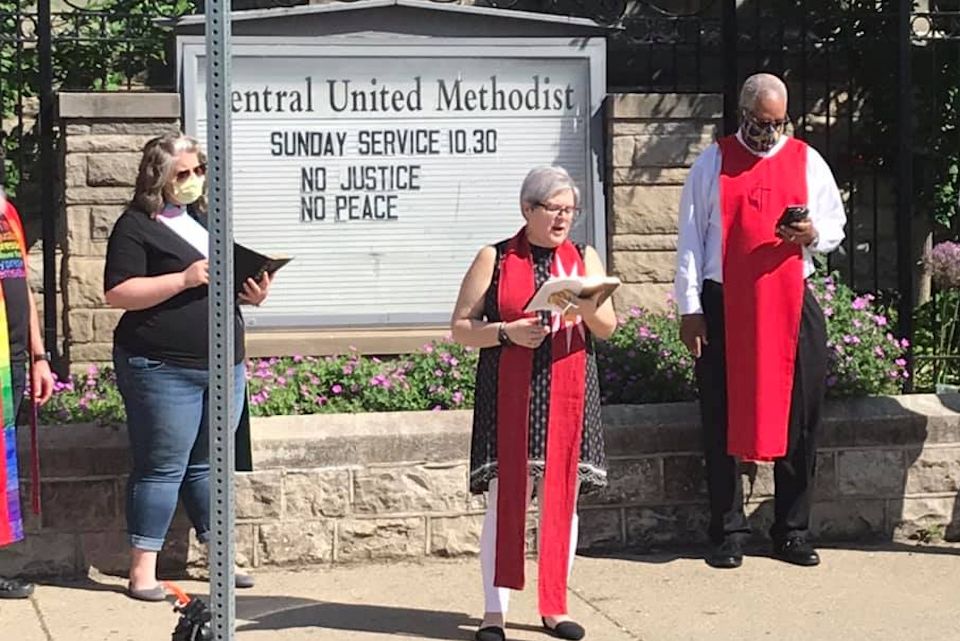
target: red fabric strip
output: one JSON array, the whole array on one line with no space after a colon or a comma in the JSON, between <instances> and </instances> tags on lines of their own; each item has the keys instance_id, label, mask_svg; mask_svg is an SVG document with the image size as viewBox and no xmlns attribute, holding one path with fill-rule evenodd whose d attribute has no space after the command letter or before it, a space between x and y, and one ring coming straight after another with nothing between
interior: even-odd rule
<instances>
[{"instance_id":1,"label":"red fabric strip","mask_svg":"<svg viewBox=\"0 0 960 641\"><path fill-rule=\"evenodd\" d=\"M583 421L586 359L585 327L554 321L552 340L551 390L547 440L547 456L543 495L540 499L541 520L538 591L542 616L566 614L567 571L570 546L570 528L573 516ZM502 348L498 371L497 414L498 498L498 521L495 586L522 589L524 584L524 559L529 411L534 350L512 346ZM526 316L522 310L535 291L533 259L524 229L508 243L501 262L498 301L501 319L508 322ZM568 241L556 249L551 271L552 275L585 273L582 258L574 245Z\"/></svg>"},{"instance_id":2,"label":"red fabric strip","mask_svg":"<svg viewBox=\"0 0 960 641\"><path fill-rule=\"evenodd\" d=\"M749 461L773 460L785 455L799 330L804 291L802 252L800 246L780 240L775 234L776 224L786 206L807 204L806 165L806 144L792 138L773 156L761 158L751 153L733 136L718 141L722 156L720 196L723 224L723 277L728 407L728 453Z\"/></svg>"},{"instance_id":3,"label":"red fabric strip","mask_svg":"<svg viewBox=\"0 0 960 641\"><path fill-rule=\"evenodd\" d=\"M498 469L496 566L494 582L496 586L520 590L524 588L524 570L527 470L530 386L532 378L533 351L520 346L503 346L501 350L498 368L497 411L497 449ZM529 315L523 313L523 308L535 292L535 284L531 250L523 230L509 241L501 260L498 293L498 304L501 321L510 322Z\"/></svg>"},{"instance_id":4,"label":"red fabric strip","mask_svg":"<svg viewBox=\"0 0 960 641\"><path fill-rule=\"evenodd\" d=\"M40 484L41 480L40 453L38 438L38 406L33 393L33 365L31 364L28 373L28 380L27 387L29 395L30 409L31 471L31 500L33 515L42 515L41 490Z\"/></svg>"},{"instance_id":5,"label":"red fabric strip","mask_svg":"<svg viewBox=\"0 0 960 641\"><path fill-rule=\"evenodd\" d=\"M568 325L560 327L553 335L551 382L544 495L541 499L541 521L539 581L539 603L542 617L567 614L567 584L570 546L574 544L570 539L570 531L576 499L577 480L583 424L586 359L585 336L582 323L579 327ZM555 261L559 258L568 273L571 264L578 265L578 273L584 274L584 267L578 251L568 243L557 250ZM557 273L555 262L553 274Z\"/></svg>"}]
</instances>

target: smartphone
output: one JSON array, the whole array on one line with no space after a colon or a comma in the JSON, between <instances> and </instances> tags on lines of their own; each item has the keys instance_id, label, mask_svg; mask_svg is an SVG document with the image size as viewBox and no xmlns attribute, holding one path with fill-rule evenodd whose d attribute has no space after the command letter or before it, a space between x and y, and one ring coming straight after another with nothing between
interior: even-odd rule
<instances>
[{"instance_id":1,"label":"smartphone","mask_svg":"<svg viewBox=\"0 0 960 641\"><path fill-rule=\"evenodd\" d=\"M809 217L809 212L806 206L799 205L797 206L789 206L785 208L783 213L777 223L777 227L785 226L789 226L795 223L805 220Z\"/></svg>"}]
</instances>

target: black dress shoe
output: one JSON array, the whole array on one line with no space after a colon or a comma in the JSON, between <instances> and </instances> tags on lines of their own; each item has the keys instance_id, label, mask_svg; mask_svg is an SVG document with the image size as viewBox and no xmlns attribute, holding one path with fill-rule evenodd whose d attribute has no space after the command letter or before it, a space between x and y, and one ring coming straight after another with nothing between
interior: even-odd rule
<instances>
[{"instance_id":1,"label":"black dress shoe","mask_svg":"<svg viewBox=\"0 0 960 641\"><path fill-rule=\"evenodd\" d=\"M781 541L774 543L774 557L784 562L799 566L810 567L816 566L820 564L820 557L813 547L802 536L793 536Z\"/></svg>"},{"instance_id":2,"label":"black dress shoe","mask_svg":"<svg viewBox=\"0 0 960 641\"><path fill-rule=\"evenodd\" d=\"M496 626L491 626L478 629L475 635L475 641L506 641L505 633L503 628Z\"/></svg>"},{"instance_id":3,"label":"black dress shoe","mask_svg":"<svg viewBox=\"0 0 960 641\"><path fill-rule=\"evenodd\" d=\"M727 539L722 544L714 546L709 552L705 559L706 563L712 567L720 569L733 569L738 568L742 565L743 557L742 545L737 540L731 539Z\"/></svg>"},{"instance_id":4,"label":"black dress shoe","mask_svg":"<svg viewBox=\"0 0 960 641\"><path fill-rule=\"evenodd\" d=\"M578 624L572 621L566 621L558 623L555 627L551 628L543 618L542 623L545 630L553 636L562 639L577 641L585 637L585 629Z\"/></svg>"},{"instance_id":5,"label":"black dress shoe","mask_svg":"<svg viewBox=\"0 0 960 641\"><path fill-rule=\"evenodd\" d=\"M0 599L25 599L30 597L34 591L34 585L25 581L18 579L5 579L0 576Z\"/></svg>"}]
</instances>

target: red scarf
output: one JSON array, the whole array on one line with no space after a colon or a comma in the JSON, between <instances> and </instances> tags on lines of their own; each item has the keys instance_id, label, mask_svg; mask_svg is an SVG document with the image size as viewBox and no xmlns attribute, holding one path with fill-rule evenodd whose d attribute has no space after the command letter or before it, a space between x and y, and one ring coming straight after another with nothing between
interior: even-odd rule
<instances>
[{"instance_id":1,"label":"red scarf","mask_svg":"<svg viewBox=\"0 0 960 641\"><path fill-rule=\"evenodd\" d=\"M562 615L567 613L566 595L571 523L574 510L584 410L586 351L585 328L562 321L554 322L551 369L544 491L540 498L541 522L539 561L539 599L542 616ZM534 350L519 346L501 347L498 374L497 405L498 512L495 586L521 590L524 585L524 571L529 414ZM498 299L500 319L507 322L530 316L522 311L536 291L532 251L524 228L509 242L501 260ZM585 274L583 261L577 248L568 240L556 248L550 274Z\"/></svg>"},{"instance_id":2,"label":"red scarf","mask_svg":"<svg viewBox=\"0 0 960 641\"><path fill-rule=\"evenodd\" d=\"M734 136L719 140L722 157L720 192L723 226L723 277L728 403L728 454L747 460L771 460L786 455L796 354L804 291L802 251L799 246L779 239L775 234L776 224L786 206L807 204L806 165L807 146L791 137L775 155L761 158L751 153Z\"/></svg>"}]
</instances>

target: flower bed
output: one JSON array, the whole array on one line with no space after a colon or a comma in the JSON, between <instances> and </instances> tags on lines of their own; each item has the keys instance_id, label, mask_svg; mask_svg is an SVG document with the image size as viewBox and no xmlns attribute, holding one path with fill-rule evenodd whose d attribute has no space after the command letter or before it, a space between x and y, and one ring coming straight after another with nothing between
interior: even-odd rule
<instances>
[{"instance_id":1,"label":"flower bed","mask_svg":"<svg viewBox=\"0 0 960 641\"><path fill-rule=\"evenodd\" d=\"M428 345L416 353L388 359L363 356L355 352L323 358L304 356L252 359L247 366L251 411L254 416L379 411L467 409L473 406L473 388L477 351L444 341ZM809 285L820 301L828 321L830 363L827 393L833 397L898 393L907 374L904 352L908 345L890 332L891 320L869 295L859 296L830 276L809 280ZM633 308L609 341L598 344L597 352L603 404L628 404L685 401L696 397L692 359L680 341L675 312L655 313ZM84 375L57 382L55 398L43 409L43 421L50 423L94 422L122 423L124 412L112 370L92 368Z\"/></svg>"}]
</instances>

